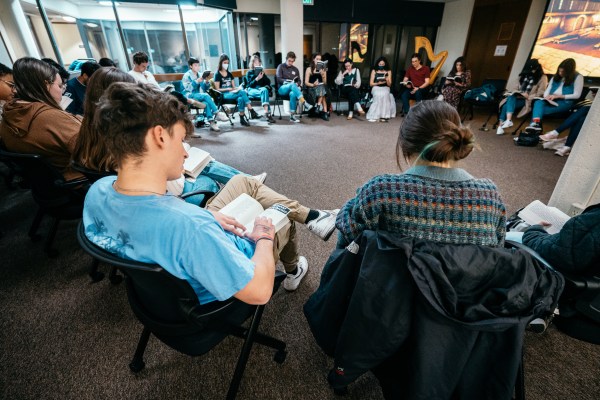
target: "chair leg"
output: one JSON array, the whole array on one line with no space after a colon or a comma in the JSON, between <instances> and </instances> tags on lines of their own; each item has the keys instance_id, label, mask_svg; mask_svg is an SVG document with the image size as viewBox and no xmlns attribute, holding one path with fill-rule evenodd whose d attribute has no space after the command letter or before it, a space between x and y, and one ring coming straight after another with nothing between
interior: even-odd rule
<instances>
[{"instance_id":1,"label":"chair leg","mask_svg":"<svg viewBox=\"0 0 600 400\"><path fill-rule=\"evenodd\" d=\"M264 305L262 305L257 307L251 322L246 339L244 342L236 367L226 398L228 400L234 400L237 394L241 380L253 343L264 309Z\"/></svg>"},{"instance_id":2,"label":"chair leg","mask_svg":"<svg viewBox=\"0 0 600 400\"><path fill-rule=\"evenodd\" d=\"M60 220L61 219L55 218L54 218L51 225L48 235L46 239L44 250L47 253L48 257L55 257L58 255L58 251L56 249L52 249L52 245L55 238Z\"/></svg>"},{"instance_id":3,"label":"chair leg","mask_svg":"<svg viewBox=\"0 0 600 400\"><path fill-rule=\"evenodd\" d=\"M92 280L92 284L100 281L104 278L104 273L98 271L99 264L99 260L94 258L93 258L88 275L89 275Z\"/></svg>"},{"instance_id":4,"label":"chair leg","mask_svg":"<svg viewBox=\"0 0 600 400\"><path fill-rule=\"evenodd\" d=\"M276 108L277 107L279 114L279 120L282 120L282 115L280 105L280 101L276 99L275 104Z\"/></svg>"},{"instance_id":5,"label":"chair leg","mask_svg":"<svg viewBox=\"0 0 600 400\"><path fill-rule=\"evenodd\" d=\"M109 281L113 284L115 285L121 283L123 279L123 276L119 274L118 273L118 268L114 266L113 266L110 271L109 276Z\"/></svg>"},{"instance_id":6,"label":"chair leg","mask_svg":"<svg viewBox=\"0 0 600 400\"><path fill-rule=\"evenodd\" d=\"M511 134L514 135L516 135L525 123L527 119L525 118L524 117L517 127L513 130Z\"/></svg>"},{"instance_id":7,"label":"chair leg","mask_svg":"<svg viewBox=\"0 0 600 400\"><path fill-rule=\"evenodd\" d=\"M268 347L277 350L285 350L286 346L286 343L280 340L267 335L263 334L257 331L254 337L254 342Z\"/></svg>"},{"instance_id":8,"label":"chair leg","mask_svg":"<svg viewBox=\"0 0 600 400\"><path fill-rule=\"evenodd\" d=\"M525 389L524 366L524 354L522 354L522 355L517 374L517 379L515 385L515 400L525 400Z\"/></svg>"},{"instance_id":9,"label":"chair leg","mask_svg":"<svg viewBox=\"0 0 600 400\"><path fill-rule=\"evenodd\" d=\"M133 358L129 365L131 371L135 373L139 372L144 369L145 365L143 358L144 352L147 346L148 341L151 333L149 328L144 327Z\"/></svg>"},{"instance_id":10,"label":"chair leg","mask_svg":"<svg viewBox=\"0 0 600 400\"><path fill-rule=\"evenodd\" d=\"M39 226L44 215L44 211L40 208L36 214L33 221L28 233L28 235L31 239L32 241L36 241L40 240L41 236L37 235L37 231L39 228Z\"/></svg>"}]
</instances>

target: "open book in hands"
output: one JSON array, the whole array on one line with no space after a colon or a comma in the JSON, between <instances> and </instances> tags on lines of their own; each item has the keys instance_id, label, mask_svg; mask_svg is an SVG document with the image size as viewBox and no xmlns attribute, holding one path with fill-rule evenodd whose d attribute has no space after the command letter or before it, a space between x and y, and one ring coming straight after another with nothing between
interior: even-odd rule
<instances>
[{"instance_id":1,"label":"open book in hands","mask_svg":"<svg viewBox=\"0 0 600 400\"><path fill-rule=\"evenodd\" d=\"M463 83L463 80L462 76L458 75L456 76L449 76L445 78L447 82L448 81L452 81L456 83Z\"/></svg>"},{"instance_id":2,"label":"open book in hands","mask_svg":"<svg viewBox=\"0 0 600 400\"><path fill-rule=\"evenodd\" d=\"M518 91L514 91L512 92L508 91L503 94L504 97L508 97L512 95L519 97L526 98L526 92Z\"/></svg>"},{"instance_id":3,"label":"open book in hands","mask_svg":"<svg viewBox=\"0 0 600 400\"><path fill-rule=\"evenodd\" d=\"M321 70L326 69L327 69L328 60L324 60L326 61L318 61L316 64L315 68L315 72L321 72Z\"/></svg>"},{"instance_id":4,"label":"open book in hands","mask_svg":"<svg viewBox=\"0 0 600 400\"><path fill-rule=\"evenodd\" d=\"M533 100L540 100L545 101L549 104L553 106L558 106L558 103L552 100L547 99L542 97L534 97Z\"/></svg>"},{"instance_id":5,"label":"open book in hands","mask_svg":"<svg viewBox=\"0 0 600 400\"><path fill-rule=\"evenodd\" d=\"M406 86L408 88L413 88L414 86L412 82L413 81L407 80L409 81L404 81L399 84Z\"/></svg>"},{"instance_id":6,"label":"open book in hands","mask_svg":"<svg viewBox=\"0 0 600 400\"><path fill-rule=\"evenodd\" d=\"M281 204L277 203L264 210L260 203L246 193L243 193L219 211L223 214L234 218L246 228L246 233L252 232L254 225L255 218L259 216L270 218L277 232L289 223L288 215L291 210Z\"/></svg>"},{"instance_id":7,"label":"open book in hands","mask_svg":"<svg viewBox=\"0 0 600 400\"><path fill-rule=\"evenodd\" d=\"M538 200L534 200L534 201L521 210L518 214L518 216L530 225L536 225L543 221L552 224L549 226L545 227L546 231L550 234L558 233L570 218L569 216L555 207L550 207Z\"/></svg>"},{"instance_id":8,"label":"open book in hands","mask_svg":"<svg viewBox=\"0 0 600 400\"><path fill-rule=\"evenodd\" d=\"M203 150L196 147L190 147L189 149L186 147L189 156L184 162L184 173L189 176L193 178L197 178L198 176L211 160L213 160L209 153Z\"/></svg>"}]
</instances>

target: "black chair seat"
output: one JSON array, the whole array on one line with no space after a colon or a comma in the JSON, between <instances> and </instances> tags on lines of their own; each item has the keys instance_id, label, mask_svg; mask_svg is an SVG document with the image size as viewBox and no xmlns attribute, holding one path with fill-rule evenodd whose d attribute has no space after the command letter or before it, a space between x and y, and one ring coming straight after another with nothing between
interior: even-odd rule
<instances>
[{"instance_id":1,"label":"black chair seat","mask_svg":"<svg viewBox=\"0 0 600 400\"><path fill-rule=\"evenodd\" d=\"M134 372L140 372L144 367L143 355L151 334L173 349L191 356L203 355L230 335L243 338L244 342L228 392L227 399L235 398L253 343L257 342L277 350L274 359L280 363L286 359L285 342L257 333L264 306L252 306L234 299L201 305L195 292L187 281L175 277L158 265L148 264L120 258L90 242L86 236L82 221L77 230L78 241L84 250L98 260L113 265L121 270L126 277L127 296L131 307L137 318L144 326L136 351L129 367ZM286 275L278 272L275 278L274 291L276 291ZM251 317L250 327L246 328L240 325Z\"/></svg>"}]
</instances>

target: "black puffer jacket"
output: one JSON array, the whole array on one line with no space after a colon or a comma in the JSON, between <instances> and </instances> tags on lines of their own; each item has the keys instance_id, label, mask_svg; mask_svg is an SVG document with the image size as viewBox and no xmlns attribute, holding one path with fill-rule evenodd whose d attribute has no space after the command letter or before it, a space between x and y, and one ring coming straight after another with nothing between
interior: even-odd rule
<instances>
[{"instance_id":1,"label":"black puffer jacket","mask_svg":"<svg viewBox=\"0 0 600 400\"><path fill-rule=\"evenodd\" d=\"M534 250L550 263L553 267L562 272L569 273L600 272L600 203L587 208L581 215L571 218L563 227L560 232L552 235L547 233L544 228L538 225L533 226L526 230L522 240L524 244Z\"/></svg>"},{"instance_id":2,"label":"black puffer jacket","mask_svg":"<svg viewBox=\"0 0 600 400\"><path fill-rule=\"evenodd\" d=\"M559 273L545 269L526 253L472 245L446 245L406 238L384 232L366 231L346 249L335 250L324 269L319 287L305 305L304 311L316 341L328 355L336 357L329 377L330 384L335 388L343 388L369 370L373 370L380 381L385 396L389 399L511 399L521 355L524 329L530 320L554 310L563 285L563 280Z\"/></svg>"}]
</instances>

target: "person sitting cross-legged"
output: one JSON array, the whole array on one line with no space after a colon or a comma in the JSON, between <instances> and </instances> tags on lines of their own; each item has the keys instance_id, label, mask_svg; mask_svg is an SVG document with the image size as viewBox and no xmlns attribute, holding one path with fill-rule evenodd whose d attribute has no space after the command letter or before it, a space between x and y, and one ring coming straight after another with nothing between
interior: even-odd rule
<instances>
[{"instance_id":1,"label":"person sitting cross-legged","mask_svg":"<svg viewBox=\"0 0 600 400\"><path fill-rule=\"evenodd\" d=\"M264 109L265 117L269 123L276 123L272 116L269 99L270 94L269 93L271 81L264 72L262 62L259 54L255 54L252 58L251 69L248 70L246 74L246 81L247 83L246 90L250 99L259 98ZM258 114L252 109L250 113L253 119L258 118Z\"/></svg>"},{"instance_id":2,"label":"person sitting cross-legged","mask_svg":"<svg viewBox=\"0 0 600 400\"><path fill-rule=\"evenodd\" d=\"M94 117L97 130L105 132L105 139L118 165L118 175L100 179L89 188L84 205L83 220L86 236L94 243L125 258L158 264L175 276L187 280L196 292L201 304L234 297L249 304L265 304L271 297L276 259L281 259L288 275L283 284L286 290L295 290L309 268L305 258L298 255L298 247L295 222L306 224L311 232L326 240L334 230L336 212L310 209L276 192L254 179L239 175L232 178L219 193L209 200L205 209L187 203L174 196L165 195L167 182L180 176L187 153L182 144L193 128L184 105L171 95L149 89L146 84L112 83L99 102ZM278 203L290 209L288 217L292 222L276 233L270 219L256 218L253 231L242 235L243 227L238 221L219 212L226 205L245 192L266 208Z\"/></svg>"},{"instance_id":3,"label":"person sitting cross-legged","mask_svg":"<svg viewBox=\"0 0 600 400\"><path fill-rule=\"evenodd\" d=\"M413 99L419 102L423 100L426 93L426 89L430 84L430 70L428 66L422 65L421 59L419 53L414 53L411 58L411 65L407 70L403 82L405 89L402 93L401 97L403 106L403 112L406 116L410 107L410 99Z\"/></svg>"},{"instance_id":4,"label":"person sitting cross-legged","mask_svg":"<svg viewBox=\"0 0 600 400\"><path fill-rule=\"evenodd\" d=\"M199 74L200 66L200 61L192 56L188 61L189 70L184 74L181 81L184 89L184 94L189 101L194 100L205 104L204 114L210 125L210 129L217 132L221 130L217 125L216 116L218 109L211 96L202 89L203 77Z\"/></svg>"},{"instance_id":5,"label":"person sitting cross-legged","mask_svg":"<svg viewBox=\"0 0 600 400\"><path fill-rule=\"evenodd\" d=\"M278 66L276 70L276 79L278 86L278 92L280 96L289 96L290 114L290 121L296 123L300 122L299 116L301 116L305 100L301 88L302 80L298 69L294 65L296 58L295 52L289 51L286 56L286 61Z\"/></svg>"}]
</instances>

